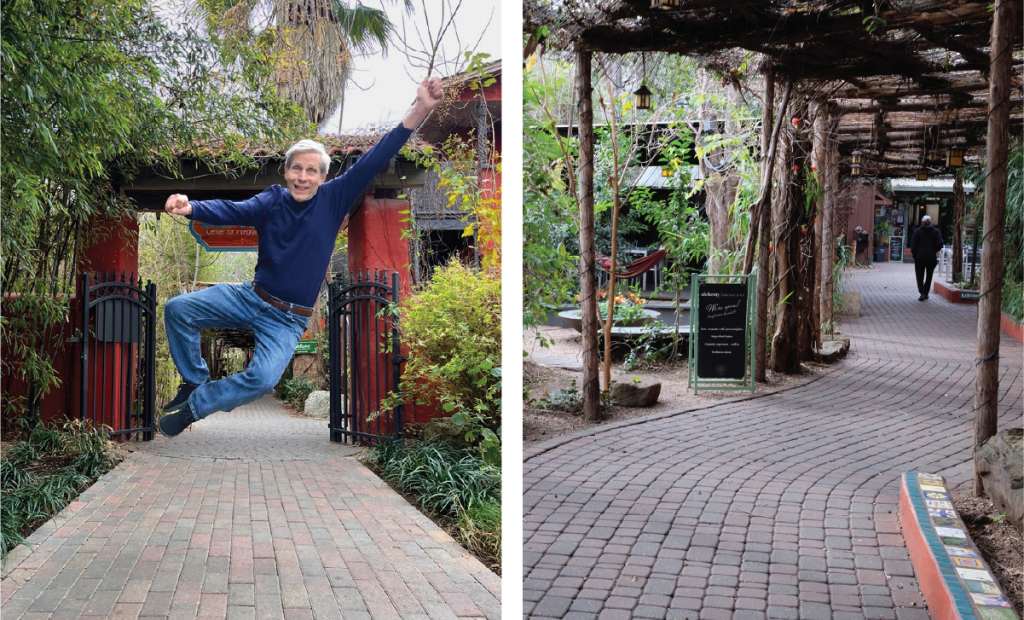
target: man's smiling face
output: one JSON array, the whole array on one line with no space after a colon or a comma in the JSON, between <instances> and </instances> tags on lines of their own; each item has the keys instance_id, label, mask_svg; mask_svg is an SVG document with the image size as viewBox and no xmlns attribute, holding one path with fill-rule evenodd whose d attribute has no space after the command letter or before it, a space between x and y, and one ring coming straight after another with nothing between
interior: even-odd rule
<instances>
[{"instance_id":1,"label":"man's smiling face","mask_svg":"<svg viewBox=\"0 0 1024 620\"><path fill-rule=\"evenodd\" d=\"M295 200L301 202L307 201L314 197L319 187L326 179L326 173L320 173L321 156L317 153L309 152L295 154L286 169L284 175L287 187Z\"/></svg>"}]
</instances>

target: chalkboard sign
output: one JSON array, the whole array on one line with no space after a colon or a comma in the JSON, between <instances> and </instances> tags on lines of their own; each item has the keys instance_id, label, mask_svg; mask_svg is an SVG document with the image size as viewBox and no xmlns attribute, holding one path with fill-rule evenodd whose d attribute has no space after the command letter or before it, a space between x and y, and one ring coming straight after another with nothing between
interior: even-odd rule
<instances>
[{"instance_id":1,"label":"chalkboard sign","mask_svg":"<svg viewBox=\"0 0 1024 620\"><path fill-rule=\"evenodd\" d=\"M903 262L904 256L904 237L892 236L889 240L889 262Z\"/></svg>"},{"instance_id":2,"label":"chalkboard sign","mask_svg":"<svg viewBox=\"0 0 1024 620\"><path fill-rule=\"evenodd\" d=\"M747 300L749 287L746 283L732 284L717 284L705 283L700 286L698 300L699 337L697 344L697 377L708 379L743 379L747 366Z\"/></svg>"}]
</instances>

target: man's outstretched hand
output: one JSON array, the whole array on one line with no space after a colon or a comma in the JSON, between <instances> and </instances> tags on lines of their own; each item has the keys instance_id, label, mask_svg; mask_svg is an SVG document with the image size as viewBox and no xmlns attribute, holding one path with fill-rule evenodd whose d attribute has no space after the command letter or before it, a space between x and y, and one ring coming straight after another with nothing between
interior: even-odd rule
<instances>
[{"instance_id":1,"label":"man's outstretched hand","mask_svg":"<svg viewBox=\"0 0 1024 620\"><path fill-rule=\"evenodd\" d=\"M180 194L172 194L167 200L165 206L165 211L173 215L191 216L192 212L192 208L186 195Z\"/></svg>"},{"instance_id":2,"label":"man's outstretched hand","mask_svg":"<svg viewBox=\"0 0 1024 620\"><path fill-rule=\"evenodd\" d=\"M440 78L436 77L431 77L423 80L417 88L417 99L412 108L403 121L403 125L408 129L416 129L423 121L437 106L443 98L443 90Z\"/></svg>"}]
</instances>

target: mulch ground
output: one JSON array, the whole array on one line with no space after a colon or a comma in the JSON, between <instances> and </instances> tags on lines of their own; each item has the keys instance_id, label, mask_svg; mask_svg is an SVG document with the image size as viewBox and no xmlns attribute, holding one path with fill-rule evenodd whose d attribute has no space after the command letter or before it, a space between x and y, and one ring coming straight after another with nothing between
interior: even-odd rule
<instances>
[{"instance_id":1,"label":"mulch ground","mask_svg":"<svg viewBox=\"0 0 1024 620\"><path fill-rule=\"evenodd\" d=\"M952 494L953 503L969 531L970 536L978 547L983 558L988 564L1018 616L1024 617L1024 537L1004 518L1000 519L1000 513L988 498L973 496L969 490L959 489Z\"/></svg>"}]
</instances>

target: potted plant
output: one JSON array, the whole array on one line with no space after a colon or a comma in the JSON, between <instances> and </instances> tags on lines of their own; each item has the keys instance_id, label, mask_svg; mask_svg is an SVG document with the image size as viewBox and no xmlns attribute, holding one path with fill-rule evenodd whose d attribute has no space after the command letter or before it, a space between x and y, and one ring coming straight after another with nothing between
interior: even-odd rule
<instances>
[{"instance_id":1,"label":"potted plant","mask_svg":"<svg viewBox=\"0 0 1024 620\"><path fill-rule=\"evenodd\" d=\"M880 254L881 260L884 261L888 248L889 241L893 234L893 229L892 224L887 221L880 221L875 223L874 228L874 239L875 245L881 247L883 251Z\"/></svg>"}]
</instances>

